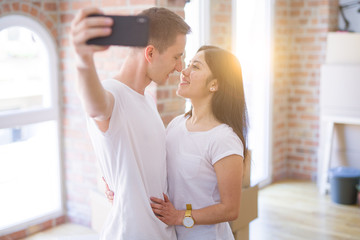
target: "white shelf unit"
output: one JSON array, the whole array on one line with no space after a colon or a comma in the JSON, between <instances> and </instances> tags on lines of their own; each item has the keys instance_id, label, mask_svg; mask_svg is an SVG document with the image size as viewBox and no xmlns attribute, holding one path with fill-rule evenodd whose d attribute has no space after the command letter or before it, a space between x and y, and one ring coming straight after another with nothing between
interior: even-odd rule
<instances>
[{"instance_id":1,"label":"white shelf unit","mask_svg":"<svg viewBox=\"0 0 360 240\"><path fill-rule=\"evenodd\" d=\"M321 69L320 94L320 135L318 161L318 186L321 193L325 194L329 191L328 176L328 172L331 165L331 156L334 132L334 128L339 124L343 124L360 125L360 64L324 64Z\"/></svg>"}]
</instances>

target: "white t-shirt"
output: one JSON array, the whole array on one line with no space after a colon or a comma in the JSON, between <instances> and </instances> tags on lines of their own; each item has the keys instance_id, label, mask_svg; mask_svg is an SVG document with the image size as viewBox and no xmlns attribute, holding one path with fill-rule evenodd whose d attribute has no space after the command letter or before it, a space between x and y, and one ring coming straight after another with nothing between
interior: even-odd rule
<instances>
[{"instance_id":1,"label":"white t-shirt","mask_svg":"<svg viewBox=\"0 0 360 240\"><path fill-rule=\"evenodd\" d=\"M110 188L115 193L112 209L104 225L100 239L107 240L161 240L176 239L174 227L169 227L158 219L154 214L150 205L150 196L163 198L162 194L167 192L166 156L165 139L165 129L152 97L146 94L142 95L138 93L119 81L112 79L101 81L105 89L113 94L115 102L108 130L104 133L99 130L93 119L88 118L88 129L101 170Z\"/></svg>"},{"instance_id":2,"label":"white t-shirt","mask_svg":"<svg viewBox=\"0 0 360 240\"><path fill-rule=\"evenodd\" d=\"M169 196L176 209L186 209L186 204L192 204L192 209L200 209L212 205L220 203L220 196L218 188L216 174L213 165L223 158L234 154L243 156L243 144L232 128L225 124L222 124L208 131L200 132L189 132L186 127L186 117L182 115L175 118L168 126L166 132L167 161L168 169ZM228 222L224 222L219 224L209 225L196 225L192 228L186 228L183 226L176 226L177 240L225 240L234 239L230 226Z\"/></svg>"}]
</instances>

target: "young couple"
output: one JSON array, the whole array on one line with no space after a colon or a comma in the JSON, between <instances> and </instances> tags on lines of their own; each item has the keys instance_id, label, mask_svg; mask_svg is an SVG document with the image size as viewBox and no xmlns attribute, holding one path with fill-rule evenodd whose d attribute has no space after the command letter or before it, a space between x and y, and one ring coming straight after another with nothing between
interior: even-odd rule
<instances>
[{"instance_id":1,"label":"young couple","mask_svg":"<svg viewBox=\"0 0 360 240\"><path fill-rule=\"evenodd\" d=\"M247 118L240 63L230 52L211 46L205 46L199 49L187 68L182 69L182 57L190 27L176 14L164 8L151 8L139 13L149 17L150 21L149 43L146 47L132 47L118 74L111 79L100 81L96 72L93 58L94 52L106 50L107 47L86 44L87 40L96 37L110 35L112 23L109 17L86 18L91 14L102 14L101 10L94 8L89 8L80 11L72 22L71 31L72 43L76 53L77 79L78 92L84 108L88 116L88 129L104 177L110 189L114 192L113 207L101 234L101 239L147 240L194 239L234 239L228 221L235 220L239 210L246 143ZM145 93L145 88L153 81L158 84L163 84L174 71L182 72L177 92L179 96L190 99L193 107L187 114L176 117L165 129L152 98Z\"/></svg>"}]
</instances>

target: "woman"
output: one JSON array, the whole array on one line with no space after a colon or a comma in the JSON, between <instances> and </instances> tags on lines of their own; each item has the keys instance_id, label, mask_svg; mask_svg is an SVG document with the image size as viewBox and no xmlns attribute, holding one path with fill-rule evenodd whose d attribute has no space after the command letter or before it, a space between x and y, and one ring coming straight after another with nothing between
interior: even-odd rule
<instances>
[{"instance_id":1,"label":"woman","mask_svg":"<svg viewBox=\"0 0 360 240\"><path fill-rule=\"evenodd\" d=\"M164 193L164 200L152 197L151 205L154 212L160 220L169 225L175 225L178 239L195 240L204 239L234 239L233 235L228 222L237 219L239 211L243 172L246 149L247 115L240 64L234 55L227 51L214 46L203 46L199 50L186 69L182 71L180 83L177 92L179 96L190 99L193 107L187 114L176 117L168 126L166 139L168 172L169 198ZM193 210L185 211L190 203Z\"/></svg>"}]
</instances>

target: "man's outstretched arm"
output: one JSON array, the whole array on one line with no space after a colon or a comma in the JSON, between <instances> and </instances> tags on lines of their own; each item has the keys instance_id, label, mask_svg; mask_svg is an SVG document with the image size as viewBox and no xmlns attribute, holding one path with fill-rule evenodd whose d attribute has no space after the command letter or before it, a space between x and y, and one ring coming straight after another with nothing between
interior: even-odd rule
<instances>
[{"instance_id":1,"label":"man's outstretched arm","mask_svg":"<svg viewBox=\"0 0 360 240\"><path fill-rule=\"evenodd\" d=\"M107 50L109 46L86 45L86 41L95 37L107 36L111 34L111 26L113 23L111 18L101 17L88 17L89 15L96 14L103 14L102 11L96 8L87 8L79 11L72 22L71 27L71 43L74 48L76 57L77 79L77 90L85 110L89 116L95 119L102 130L107 130L109 118L110 119L114 103L114 99L111 93L107 92L102 86L97 74L95 67L93 56L95 52ZM101 128L101 123L103 126L105 121L105 129Z\"/></svg>"}]
</instances>

